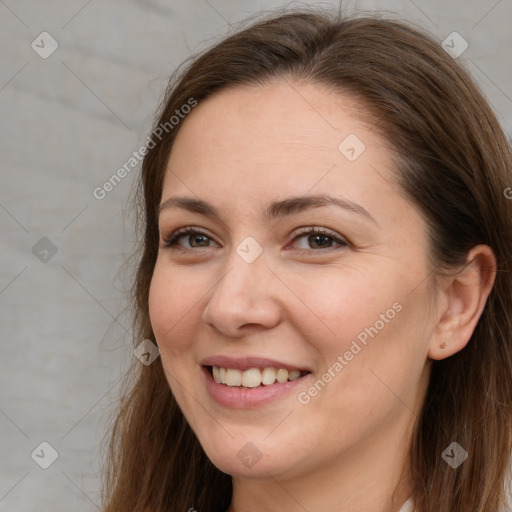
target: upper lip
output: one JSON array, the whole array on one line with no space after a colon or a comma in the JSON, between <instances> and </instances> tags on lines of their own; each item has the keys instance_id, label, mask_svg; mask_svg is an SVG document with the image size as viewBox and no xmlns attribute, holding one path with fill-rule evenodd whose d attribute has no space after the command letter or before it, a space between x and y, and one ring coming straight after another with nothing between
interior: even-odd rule
<instances>
[{"instance_id":1,"label":"upper lip","mask_svg":"<svg viewBox=\"0 0 512 512\"><path fill-rule=\"evenodd\" d=\"M290 370L311 371L308 368L285 362L257 356L255 357L251 356L237 357L218 355L216 356L206 357L200 361L200 364L204 366L214 366L223 368L227 368L243 370L254 368L261 368L270 367L279 368Z\"/></svg>"}]
</instances>

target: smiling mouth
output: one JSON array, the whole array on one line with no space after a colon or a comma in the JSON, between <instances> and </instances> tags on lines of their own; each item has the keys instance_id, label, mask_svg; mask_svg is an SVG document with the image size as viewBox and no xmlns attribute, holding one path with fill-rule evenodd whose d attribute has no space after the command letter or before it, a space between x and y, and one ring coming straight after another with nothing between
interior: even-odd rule
<instances>
[{"instance_id":1,"label":"smiling mouth","mask_svg":"<svg viewBox=\"0 0 512 512\"><path fill-rule=\"evenodd\" d=\"M243 370L213 366L206 366L207 369L216 383L229 387L250 388L254 388L268 386L281 383L295 381L311 373L306 370L288 370L284 368L267 367L261 368L251 368Z\"/></svg>"}]
</instances>

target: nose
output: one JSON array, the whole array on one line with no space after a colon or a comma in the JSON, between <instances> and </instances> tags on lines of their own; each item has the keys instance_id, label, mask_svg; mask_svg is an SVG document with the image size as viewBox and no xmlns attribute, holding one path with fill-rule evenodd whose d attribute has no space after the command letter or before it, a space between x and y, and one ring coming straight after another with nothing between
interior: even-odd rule
<instances>
[{"instance_id":1,"label":"nose","mask_svg":"<svg viewBox=\"0 0 512 512\"><path fill-rule=\"evenodd\" d=\"M280 317L279 301L272 291L272 284L277 285L274 274L267 266L267 262L263 252L252 264L246 261L233 249L233 254L224 268L225 270L214 286L213 290L202 315L202 319L205 323L226 336L234 338L248 335L248 330L258 331L272 328L278 324Z\"/></svg>"}]
</instances>

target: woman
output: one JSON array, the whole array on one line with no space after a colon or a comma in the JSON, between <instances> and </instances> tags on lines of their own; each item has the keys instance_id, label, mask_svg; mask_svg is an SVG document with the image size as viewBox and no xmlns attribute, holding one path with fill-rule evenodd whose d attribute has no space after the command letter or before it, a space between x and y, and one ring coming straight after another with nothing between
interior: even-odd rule
<instances>
[{"instance_id":1,"label":"woman","mask_svg":"<svg viewBox=\"0 0 512 512\"><path fill-rule=\"evenodd\" d=\"M341 19L324 11L282 11L232 35L194 59L171 83L144 158L138 195L142 224L141 253L134 288L136 342L156 343L162 357L141 366L125 395L113 430L105 490L105 511L264 511L290 510L498 512L505 510L506 473L511 453L512 287L512 204L503 193L512 183L510 147L490 107L468 75L434 40L403 23L376 17Z\"/></svg>"}]
</instances>

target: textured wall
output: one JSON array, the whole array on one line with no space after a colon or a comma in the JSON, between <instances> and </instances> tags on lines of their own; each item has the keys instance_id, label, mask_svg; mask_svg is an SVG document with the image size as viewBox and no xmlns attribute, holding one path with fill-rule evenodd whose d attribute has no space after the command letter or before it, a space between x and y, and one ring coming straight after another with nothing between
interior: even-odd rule
<instances>
[{"instance_id":1,"label":"textured wall","mask_svg":"<svg viewBox=\"0 0 512 512\"><path fill-rule=\"evenodd\" d=\"M185 58L227 32L228 26L254 12L286 4L278 1L178 0L0 0L0 178L0 339L0 511L46 511L59 512L99 510L100 470L99 446L123 370L132 357L124 292L131 274L120 274L120 265L133 246L133 220L124 210L136 170L131 172L100 200L92 193L114 174L144 142L170 72ZM508 0L428 0L383 1L379 2L344 2L345 10L383 8L419 22L441 41L456 30L469 45L461 57L477 78L510 134L512 126L512 33L508 25L512 17L512 3Z\"/></svg>"}]
</instances>

